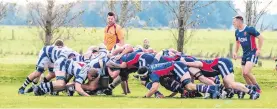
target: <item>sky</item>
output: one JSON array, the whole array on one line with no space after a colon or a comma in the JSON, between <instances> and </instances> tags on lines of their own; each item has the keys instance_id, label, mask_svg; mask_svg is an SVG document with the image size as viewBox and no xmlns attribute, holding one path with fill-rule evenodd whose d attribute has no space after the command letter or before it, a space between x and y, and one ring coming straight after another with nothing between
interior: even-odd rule
<instances>
[{"instance_id":1,"label":"sky","mask_svg":"<svg viewBox=\"0 0 277 109\"><path fill-rule=\"evenodd\" d=\"M245 1L247 0L232 0L234 5L236 9L240 10L241 12L245 12ZM26 5L27 1L32 2L45 1L43 0L0 0L1 1L6 2L10 2L15 3L15 2L19 5L24 6L22 7L26 7ZM271 15L277 14L277 0L274 0L273 1L272 4L267 8L269 9L268 14L273 14ZM272 1L272 0L260 0L258 0L263 2L258 9L258 11L265 7L270 1ZM78 0L56 0L57 3L62 3L60 4L71 2L76 1ZM95 2L100 1L104 1L102 0L84 0L87 1L93 1ZM229 1L227 0L217 0L220 1ZM209 0L202 0L205 1L211 1Z\"/></svg>"},{"instance_id":2,"label":"sky","mask_svg":"<svg viewBox=\"0 0 277 109\"><path fill-rule=\"evenodd\" d=\"M273 2L271 4L268 8L269 9L268 14L274 15L272 14L277 14L277 2L276 0L272 0L274 1L270 0L258 0L260 1L264 2L263 3L262 2L258 8L258 11L262 10L265 6L266 8L266 5L271 1ZM237 10L238 8L241 12L245 12L245 0L233 0L234 5Z\"/></svg>"}]
</instances>

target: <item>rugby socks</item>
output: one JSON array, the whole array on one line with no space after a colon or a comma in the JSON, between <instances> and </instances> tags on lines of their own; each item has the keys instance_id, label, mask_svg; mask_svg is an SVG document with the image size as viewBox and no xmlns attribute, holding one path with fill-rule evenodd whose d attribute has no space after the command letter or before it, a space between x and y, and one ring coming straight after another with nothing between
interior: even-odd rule
<instances>
[{"instance_id":1,"label":"rugby socks","mask_svg":"<svg viewBox=\"0 0 277 109\"><path fill-rule=\"evenodd\" d=\"M254 84L254 87L255 85L257 89L260 90L261 90L258 84Z\"/></svg>"},{"instance_id":2,"label":"rugby socks","mask_svg":"<svg viewBox=\"0 0 277 109\"><path fill-rule=\"evenodd\" d=\"M43 90L44 93L51 92L53 92L53 86L52 82L48 82L46 83L42 83L38 86L42 89L40 90Z\"/></svg>"},{"instance_id":3,"label":"rugby socks","mask_svg":"<svg viewBox=\"0 0 277 109\"><path fill-rule=\"evenodd\" d=\"M37 84L38 83L33 81L32 83L34 86L37 85Z\"/></svg>"},{"instance_id":4,"label":"rugby socks","mask_svg":"<svg viewBox=\"0 0 277 109\"><path fill-rule=\"evenodd\" d=\"M214 86L202 85L196 85L196 89L198 92L207 93L212 93L216 91L215 88L216 90L216 86L212 85Z\"/></svg>"},{"instance_id":5,"label":"rugby socks","mask_svg":"<svg viewBox=\"0 0 277 109\"><path fill-rule=\"evenodd\" d=\"M240 91L236 89L234 89L234 94L238 94L242 91Z\"/></svg>"},{"instance_id":6,"label":"rugby socks","mask_svg":"<svg viewBox=\"0 0 277 109\"><path fill-rule=\"evenodd\" d=\"M251 89L253 88L253 85L245 85L246 88Z\"/></svg>"},{"instance_id":7,"label":"rugby socks","mask_svg":"<svg viewBox=\"0 0 277 109\"><path fill-rule=\"evenodd\" d=\"M257 88L257 92L260 93L261 93L261 90L258 84L254 84L254 86Z\"/></svg>"},{"instance_id":8,"label":"rugby socks","mask_svg":"<svg viewBox=\"0 0 277 109\"><path fill-rule=\"evenodd\" d=\"M257 93L256 92L250 89L249 90L247 93L250 95Z\"/></svg>"},{"instance_id":9,"label":"rugby socks","mask_svg":"<svg viewBox=\"0 0 277 109\"><path fill-rule=\"evenodd\" d=\"M121 77L119 76L117 76L113 81L110 85L109 83L108 89L112 90L122 82Z\"/></svg>"},{"instance_id":10,"label":"rugby socks","mask_svg":"<svg viewBox=\"0 0 277 109\"><path fill-rule=\"evenodd\" d=\"M258 93L262 92L259 90L261 90L258 84L254 84L256 85L245 85L248 89L257 91Z\"/></svg>"},{"instance_id":11,"label":"rugby socks","mask_svg":"<svg viewBox=\"0 0 277 109\"><path fill-rule=\"evenodd\" d=\"M217 76L216 75L214 82L216 84L220 84L220 78Z\"/></svg>"},{"instance_id":12,"label":"rugby socks","mask_svg":"<svg viewBox=\"0 0 277 109\"><path fill-rule=\"evenodd\" d=\"M109 84L108 89L110 90L112 90L116 87L112 84Z\"/></svg>"},{"instance_id":13,"label":"rugby socks","mask_svg":"<svg viewBox=\"0 0 277 109\"><path fill-rule=\"evenodd\" d=\"M33 82L27 77L21 88L25 89L29 83Z\"/></svg>"},{"instance_id":14,"label":"rugby socks","mask_svg":"<svg viewBox=\"0 0 277 109\"><path fill-rule=\"evenodd\" d=\"M147 82L146 84L145 82L145 87L150 90L152 86L153 82ZM156 90L155 95L158 94L162 95L158 90L157 92Z\"/></svg>"}]
</instances>

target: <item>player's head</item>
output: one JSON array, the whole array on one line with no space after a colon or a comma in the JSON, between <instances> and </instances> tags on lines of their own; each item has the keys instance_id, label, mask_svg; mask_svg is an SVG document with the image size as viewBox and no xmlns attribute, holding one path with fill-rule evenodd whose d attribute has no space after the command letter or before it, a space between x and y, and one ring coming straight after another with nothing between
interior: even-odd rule
<instances>
[{"instance_id":1,"label":"player's head","mask_svg":"<svg viewBox=\"0 0 277 109\"><path fill-rule=\"evenodd\" d=\"M54 45L59 47L63 47L64 45L63 41L61 39L57 39L54 44Z\"/></svg>"},{"instance_id":2,"label":"player's head","mask_svg":"<svg viewBox=\"0 0 277 109\"><path fill-rule=\"evenodd\" d=\"M116 20L115 14L113 12L109 12L107 16L107 21L109 25L113 25L115 22L115 18Z\"/></svg>"},{"instance_id":3,"label":"player's head","mask_svg":"<svg viewBox=\"0 0 277 109\"><path fill-rule=\"evenodd\" d=\"M89 52L90 50L92 54L94 54L98 53L99 49L99 47L97 46L90 46L88 50Z\"/></svg>"},{"instance_id":4,"label":"player's head","mask_svg":"<svg viewBox=\"0 0 277 109\"><path fill-rule=\"evenodd\" d=\"M149 40L145 38L143 41L143 48L148 49L150 47Z\"/></svg>"},{"instance_id":5,"label":"player's head","mask_svg":"<svg viewBox=\"0 0 277 109\"><path fill-rule=\"evenodd\" d=\"M233 18L233 26L237 29L241 26L243 25L243 17L239 15L238 15L234 17Z\"/></svg>"},{"instance_id":6,"label":"player's head","mask_svg":"<svg viewBox=\"0 0 277 109\"><path fill-rule=\"evenodd\" d=\"M99 70L94 69L90 69L87 73L88 73L87 76L89 81L95 80L99 75Z\"/></svg>"},{"instance_id":7,"label":"player's head","mask_svg":"<svg viewBox=\"0 0 277 109\"><path fill-rule=\"evenodd\" d=\"M71 59L76 57L76 54L72 53L71 52L68 56L68 59Z\"/></svg>"},{"instance_id":8,"label":"player's head","mask_svg":"<svg viewBox=\"0 0 277 109\"><path fill-rule=\"evenodd\" d=\"M148 76L149 73L148 68L149 67L143 66L139 68L137 72L138 72L138 76L140 77L144 77Z\"/></svg>"}]
</instances>

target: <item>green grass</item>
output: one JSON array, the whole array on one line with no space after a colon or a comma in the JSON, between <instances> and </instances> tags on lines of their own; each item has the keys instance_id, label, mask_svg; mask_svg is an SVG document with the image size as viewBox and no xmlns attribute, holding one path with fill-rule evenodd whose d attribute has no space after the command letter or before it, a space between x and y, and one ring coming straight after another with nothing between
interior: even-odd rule
<instances>
[{"instance_id":1,"label":"green grass","mask_svg":"<svg viewBox=\"0 0 277 109\"><path fill-rule=\"evenodd\" d=\"M249 98L248 94L243 100L236 99L238 98L236 97L232 99L218 100L208 100L200 98L192 99L186 99L176 98L180 96L178 94L175 98L157 99L153 98L149 99L142 98L147 91L141 84L130 75L129 83L130 87L132 93L126 96L122 95L122 91L120 87L116 87L114 91L114 96L103 96L81 97L75 94L76 95L72 97L68 97L64 94L61 94L61 96L52 96L48 95L39 97L34 96L33 94L19 95L17 93L18 88L20 87L25 78L29 73L33 71L35 64L23 64L17 63L13 64L1 63L0 66L0 84L1 88L0 93L0 107L23 108L36 108L40 107L47 108L59 108L63 107L72 108L86 108L90 107L99 108L133 108L137 107L146 108L193 108L254 108L277 108L277 89L273 88L277 85L277 74L271 69L258 67L253 69L254 73L263 89L260 99L254 101L247 99ZM240 68L235 68L236 81L244 83L243 79L240 73ZM163 88L160 88L160 90L163 94L168 95L171 93Z\"/></svg>"},{"instance_id":2,"label":"green grass","mask_svg":"<svg viewBox=\"0 0 277 109\"><path fill-rule=\"evenodd\" d=\"M51 95L37 97L32 94L20 95L16 93L19 84L2 84L0 92L0 108L61 108L105 108L138 108L136 107L145 108L205 108L277 108L277 102L276 104L277 96L276 89L268 88L263 91L260 99L254 101L247 99L250 97L246 94L245 99L241 100L237 99L236 97L232 99L227 99L221 100L223 99L215 100L198 98L192 99L170 98L163 99L149 98L151 99L141 97L147 92L143 87L138 85L137 83L131 82L130 87L132 93L126 96L121 94L121 90L118 86L115 90L113 96L103 96L81 97L76 95L72 97L68 97L63 94L60 96L49 96ZM164 94L168 95L169 93L163 89L161 90Z\"/></svg>"},{"instance_id":3,"label":"green grass","mask_svg":"<svg viewBox=\"0 0 277 109\"><path fill-rule=\"evenodd\" d=\"M18 55L36 55L42 47L43 45L38 36L37 29L33 27L29 28L30 27L4 26L0 27L0 54L5 55L11 54ZM189 54L193 55L198 54L202 51L202 55L206 56L207 54L218 53L222 56L226 56L229 51L229 47L230 43L234 43L235 41L234 31L230 30L213 30L209 31L200 29L201 30L196 31L193 38L191 40L185 47L185 51ZM134 45L141 44L144 38L148 38L150 41L151 47L158 51L165 48L175 48L176 44L174 42L174 38L169 30L160 30L156 29L152 30L147 30L135 28L129 31L128 39L126 35L125 38L126 42ZM74 36L74 40L72 37L70 40L65 41L65 44L70 47L79 52L81 50L86 50L90 45L97 44L103 42L103 28L73 28L70 30ZM277 56L277 46L276 42L277 38L276 36L277 32L266 31L262 33L265 38L264 45L262 51L262 56L269 56L272 49L272 56ZM15 32L14 35L15 39L11 41L12 37L12 28ZM66 32L62 36L67 36Z\"/></svg>"}]
</instances>

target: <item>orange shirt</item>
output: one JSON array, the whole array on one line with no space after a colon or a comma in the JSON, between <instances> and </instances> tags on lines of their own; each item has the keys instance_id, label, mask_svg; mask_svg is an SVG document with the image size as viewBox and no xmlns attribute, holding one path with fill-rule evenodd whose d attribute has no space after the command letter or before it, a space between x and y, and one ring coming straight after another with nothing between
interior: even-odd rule
<instances>
[{"instance_id":1,"label":"orange shirt","mask_svg":"<svg viewBox=\"0 0 277 109\"><path fill-rule=\"evenodd\" d=\"M115 24L111 26L106 26L104 30L105 35L104 38L104 42L107 44L105 44L107 48L107 50L111 51L112 49L115 45L116 44L120 42L118 41L124 40L124 36L122 28L119 25Z\"/></svg>"}]
</instances>

